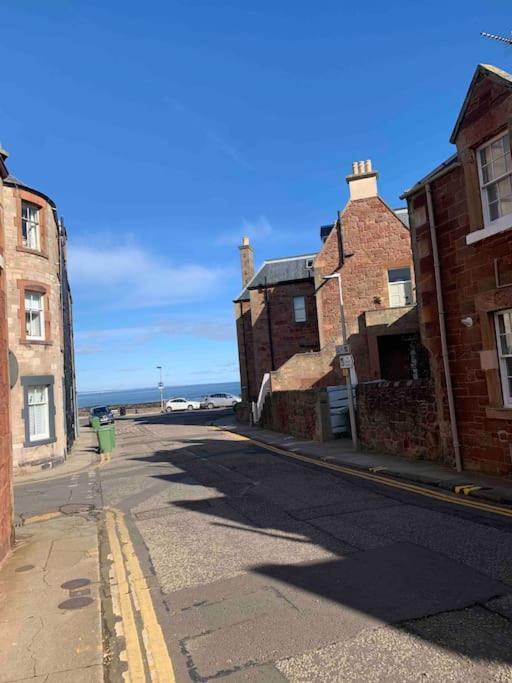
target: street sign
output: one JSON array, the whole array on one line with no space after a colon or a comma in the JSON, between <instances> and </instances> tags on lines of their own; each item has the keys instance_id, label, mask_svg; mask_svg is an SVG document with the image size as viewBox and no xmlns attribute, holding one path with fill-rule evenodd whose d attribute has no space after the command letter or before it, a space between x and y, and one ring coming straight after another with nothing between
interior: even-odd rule
<instances>
[{"instance_id":1,"label":"street sign","mask_svg":"<svg viewBox=\"0 0 512 683\"><path fill-rule=\"evenodd\" d=\"M354 364L353 356L351 355L341 355L340 358L340 367L343 368L348 369L353 368Z\"/></svg>"},{"instance_id":2,"label":"street sign","mask_svg":"<svg viewBox=\"0 0 512 683\"><path fill-rule=\"evenodd\" d=\"M344 344L342 345L337 345L336 348L336 354L339 355L347 355L351 353L350 345L348 344Z\"/></svg>"}]
</instances>

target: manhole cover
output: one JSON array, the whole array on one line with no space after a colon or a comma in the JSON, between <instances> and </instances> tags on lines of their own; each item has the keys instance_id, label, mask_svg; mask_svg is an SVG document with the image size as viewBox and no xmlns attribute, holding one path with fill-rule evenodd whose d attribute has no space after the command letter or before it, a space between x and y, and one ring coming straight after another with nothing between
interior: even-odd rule
<instances>
[{"instance_id":1,"label":"manhole cover","mask_svg":"<svg viewBox=\"0 0 512 683\"><path fill-rule=\"evenodd\" d=\"M18 572L25 572L34 569L34 565L30 564L29 564L18 567L15 571Z\"/></svg>"},{"instance_id":2,"label":"manhole cover","mask_svg":"<svg viewBox=\"0 0 512 683\"><path fill-rule=\"evenodd\" d=\"M90 579L80 578L75 579L67 581L61 585L61 588L68 590L74 590L85 587L91 583Z\"/></svg>"},{"instance_id":3,"label":"manhole cover","mask_svg":"<svg viewBox=\"0 0 512 683\"><path fill-rule=\"evenodd\" d=\"M76 504L70 503L72 504L66 504L60 507L60 511L65 515L69 515L85 513L91 511L94 506L87 504Z\"/></svg>"},{"instance_id":4,"label":"manhole cover","mask_svg":"<svg viewBox=\"0 0 512 683\"><path fill-rule=\"evenodd\" d=\"M93 599L89 597L75 597L64 601L57 606L61 609L68 609L66 610L79 609L85 607L89 605L93 602Z\"/></svg>"}]
</instances>

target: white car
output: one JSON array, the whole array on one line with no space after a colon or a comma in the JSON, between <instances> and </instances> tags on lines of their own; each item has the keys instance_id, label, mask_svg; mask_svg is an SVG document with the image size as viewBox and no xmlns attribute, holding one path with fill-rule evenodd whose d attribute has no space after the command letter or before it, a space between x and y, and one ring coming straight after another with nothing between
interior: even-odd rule
<instances>
[{"instance_id":1,"label":"white car","mask_svg":"<svg viewBox=\"0 0 512 683\"><path fill-rule=\"evenodd\" d=\"M198 401L182 398L172 398L167 401L165 408L167 412L183 411L188 410L190 411L199 409L201 407Z\"/></svg>"}]
</instances>

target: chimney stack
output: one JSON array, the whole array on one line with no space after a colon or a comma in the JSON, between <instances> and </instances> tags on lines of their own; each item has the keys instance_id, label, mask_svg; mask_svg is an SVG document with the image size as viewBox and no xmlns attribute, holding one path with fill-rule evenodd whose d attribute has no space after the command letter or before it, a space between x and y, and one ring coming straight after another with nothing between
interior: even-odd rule
<instances>
[{"instance_id":1,"label":"chimney stack","mask_svg":"<svg viewBox=\"0 0 512 683\"><path fill-rule=\"evenodd\" d=\"M254 256L252 247L248 236L244 236L242 240L242 245L239 246L242 279L242 283L244 287L254 274Z\"/></svg>"},{"instance_id":2,"label":"chimney stack","mask_svg":"<svg viewBox=\"0 0 512 683\"><path fill-rule=\"evenodd\" d=\"M349 185L350 196L350 200L355 200L378 196L377 181L378 173L372 169L372 163L371 160L352 162L352 174L346 177L347 184Z\"/></svg>"}]
</instances>

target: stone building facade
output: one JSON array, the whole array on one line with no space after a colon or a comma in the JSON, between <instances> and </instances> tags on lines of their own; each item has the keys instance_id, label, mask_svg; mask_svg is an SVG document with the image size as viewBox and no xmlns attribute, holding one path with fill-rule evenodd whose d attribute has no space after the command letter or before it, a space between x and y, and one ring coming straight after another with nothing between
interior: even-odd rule
<instances>
[{"instance_id":1,"label":"stone building facade","mask_svg":"<svg viewBox=\"0 0 512 683\"><path fill-rule=\"evenodd\" d=\"M8 350L7 305L5 263L5 245L4 230L5 218L3 202L3 182L8 174L5 164L6 154L0 147L0 563L12 545L13 536L12 477L12 457L10 427L10 400Z\"/></svg>"},{"instance_id":2,"label":"stone building facade","mask_svg":"<svg viewBox=\"0 0 512 683\"><path fill-rule=\"evenodd\" d=\"M3 214L5 246L7 312L10 350L18 365L18 378L11 390L11 427L14 467L55 464L65 459L69 447L67 432L65 397L66 393L65 344L66 332L64 328L63 302L70 292L63 290L61 231L55 205L46 195L25 185L9 175L4 181L3 194ZM64 273L64 283L67 289L67 278Z\"/></svg>"},{"instance_id":3,"label":"stone building facade","mask_svg":"<svg viewBox=\"0 0 512 683\"><path fill-rule=\"evenodd\" d=\"M254 272L252 248L247 237L244 242L240 248L243 290L235 301L235 311L242 391L242 398L246 401L256 401L264 375L277 370L297 353L319 351L319 340L313 271L314 254L267 260L255 274Z\"/></svg>"},{"instance_id":4,"label":"stone building facade","mask_svg":"<svg viewBox=\"0 0 512 683\"><path fill-rule=\"evenodd\" d=\"M406 193L411 219L422 339L430 354L441 440L439 458L465 468L505 475L512 473L512 166L511 158L512 75L488 65L479 65L474 75L451 138L456 147L456 153ZM443 355L443 335L447 341Z\"/></svg>"}]
</instances>

